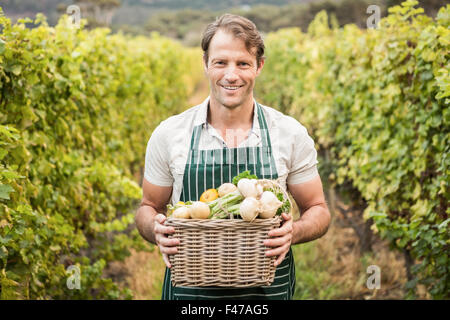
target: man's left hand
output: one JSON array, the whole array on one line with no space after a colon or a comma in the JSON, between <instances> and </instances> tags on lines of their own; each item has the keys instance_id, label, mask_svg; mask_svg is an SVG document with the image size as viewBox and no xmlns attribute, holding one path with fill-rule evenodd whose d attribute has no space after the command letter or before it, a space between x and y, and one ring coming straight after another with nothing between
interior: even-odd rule
<instances>
[{"instance_id":1,"label":"man's left hand","mask_svg":"<svg viewBox=\"0 0 450 320\"><path fill-rule=\"evenodd\" d=\"M293 234L293 220L291 215L282 212L282 217L284 220L280 228L274 229L269 231L268 235L272 239L267 239L263 242L265 246L273 248L266 252L266 256L278 256L274 263L275 268L282 262L289 250L291 245Z\"/></svg>"}]
</instances>

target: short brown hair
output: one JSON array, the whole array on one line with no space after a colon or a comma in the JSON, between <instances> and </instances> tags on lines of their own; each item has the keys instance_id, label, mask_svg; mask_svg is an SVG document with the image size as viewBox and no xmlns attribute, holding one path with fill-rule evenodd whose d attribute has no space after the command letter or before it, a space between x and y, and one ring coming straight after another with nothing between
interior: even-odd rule
<instances>
[{"instance_id":1,"label":"short brown hair","mask_svg":"<svg viewBox=\"0 0 450 320\"><path fill-rule=\"evenodd\" d=\"M247 50L252 53L251 49L256 47L256 53L257 67L259 67L261 60L264 59L264 52L265 48L263 40L254 23L246 18L238 15L228 14L224 14L208 25L203 34L201 45L203 52L203 57L206 64L207 64L209 56L209 47L211 40L217 31L221 29L232 33L236 37L242 39L245 43Z\"/></svg>"}]
</instances>

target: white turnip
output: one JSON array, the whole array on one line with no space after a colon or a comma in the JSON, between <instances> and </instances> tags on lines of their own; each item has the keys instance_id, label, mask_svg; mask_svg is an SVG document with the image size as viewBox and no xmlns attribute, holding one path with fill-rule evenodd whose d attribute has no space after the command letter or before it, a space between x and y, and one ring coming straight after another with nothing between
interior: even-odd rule
<instances>
[{"instance_id":1,"label":"white turnip","mask_svg":"<svg viewBox=\"0 0 450 320\"><path fill-rule=\"evenodd\" d=\"M283 202L280 201L273 192L269 191L264 191L261 196L260 201L259 199L260 207L259 217L266 219L274 217L278 209L282 206Z\"/></svg>"},{"instance_id":2,"label":"white turnip","mask_svg":"<svg viewBox=\"0 0 450 320\"><path fill-rule=\"evenodd\" d=\"M248 197L244 199L240 205L240 214L243 220L252 222L258 215L259 211L259 202L256 198L252 197Z\"/></svg>"},{"instance_id":3,"label":"white turnip","mask_svg":"<svg viewBox=\"0 0 450 320\"><path fill-rule=\"evenodd\" d=\"M206 219L209 217L210 213L210 207L206 203L199 201L195 201L189 206L191 218L196 219Z\"/></svg>"},{"instance_id":4,"label":"white turnip","mask_svg":"<svg viewBox=\"0 0 450 320\"><path fill-rule=\"evenodd\" d=\"M230 183L223 183L218 189L218 193L219 197L222 197L229 193L234 192L237 188L234 184Z\"/></svg>"},{"instance_id":5,"label":"white turnip","mask_svg":"<svg viewBox=\"0 0 450 320\"><path fill-rule=\"evenodd\" d=\"M258 184L257 180L253 179L242 178L244 179L240 179L237 185L237 187L239 191L245 198L250 197L257 198L262 194L263 190L262 186Z\"/></svg>"},{"instance_id":6,"label":"white turnip","mask_svg":"<svg viewBox=\"0 0 450 320\"><path fill-rule=\"evenodd\" d=\"M191 217L190 214L190 210L188 207L182 206L173 211L172 216L173 218L177 218L188 219Z\"/></svg>"}]
</instances>

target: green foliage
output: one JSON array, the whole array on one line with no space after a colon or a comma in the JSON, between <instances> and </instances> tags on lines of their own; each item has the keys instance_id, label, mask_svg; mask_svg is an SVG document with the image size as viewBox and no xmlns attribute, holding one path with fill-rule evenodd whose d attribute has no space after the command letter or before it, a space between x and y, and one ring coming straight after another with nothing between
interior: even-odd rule
<instances>
[{"instance_id":1,"label":"green foliage","mask_svg":"<svg viewBox=\"0 0 450 320\"><path fill-rule=\"evenodd\" d=\"M194 55L199 53L191 50L182 50L180 45L154 34L151 38L127 38L120 34L110 35L107 29L84 30L74 28L67 17L63 17L55 28L48 27L43 16L38 16L34 22L37 26L31 30L24 25L30 21L24 19L13 25L0 11L0 269L0 299L131 298L130 290L122 290L111 280L102 276L103 270L110 261L124 259L132 248L143 250L149 249L133 226L135 210L141 197L141 190L135 178L142 168L146 145L152 130L160 121L173 113L184 109L186 100L199 76L191 69L197 65ZM77 265L81 272L81 290L69 290L66 284L68 276L65 269L70 265Z\"/></svg>"},{"instance_id":2,"label":"green foliage","mask_svg":"<svg viewBox=\"0 0 450 320\"><path fill-rule=\"evenodd\" d=\"M232 183L237 186L239 180L246 178L247 179L258 179L257 175L251 174L250 170L246 170L248 171L244 171L239 174L232 179Z\"/></svg>"},{"instance_id":3,"label":"green foliage","mask_svg":"<svg viewBox=\"0 0 450 320\"><path fill-rule=\"evenodd\" d=\"M296 279L296 286L293 299L296 300L309 300L318 299L322 300L337 299L343 299L343 291L340 285L333 282L332 276L329 271L335 262L330 258L326 257L324 258L316 242L309 242L292 248L295 259Z\"/></svg>"},{"instance_id":4,"label":"green foliage","mask_svg":"<svg viewBox=\"0 0 450 320\"><path fill-rule=\"evenodd\" d=\"M374 220L374 228L396 248L409 251L419 263L412 269L415 279L409 285L410 291L408 297L414 297L415 284L423 283L434 298L449 298L450 262L448 256L450 242L449 231L450 195L449 188L450 114L449 57L450 53L449 6L441 8L435 20L422 14L423 10L415 7L418 2L410 0L390 9L390 14L381 20L378 29L362 30L353 25L347 25L343 28L330 28L326 12L319 13L306 34L297 29L286 29L266 36L267 62L257 85L257 95L268 105L273 105L295 117L307 127L317 143L320 151L329 153L330 157L328 168L331 172L329 179L339 187L349 185L359 192L361 200L368 204L363 216Z\"/></svg>"}]
</instances>

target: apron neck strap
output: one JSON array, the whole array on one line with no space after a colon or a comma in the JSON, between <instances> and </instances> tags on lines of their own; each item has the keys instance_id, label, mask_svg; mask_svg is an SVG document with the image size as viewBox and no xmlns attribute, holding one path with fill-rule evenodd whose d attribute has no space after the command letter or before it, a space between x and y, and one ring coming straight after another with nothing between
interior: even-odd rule
<instances>
[{"instance_id":1,"label":"apron neck strap","mask_svg":"<svg viewBox=\"0 0 450 320\"><path fill-rule=\"evenodd\" d=\"M260 132L261 136L262 146L268 148L266 149L271 149L271 144L269 132L268 128L264 114L262 107L256 102L255 101L256 105L258 114L258 119L260 127Z\"/></svg>"}]
</instances>

